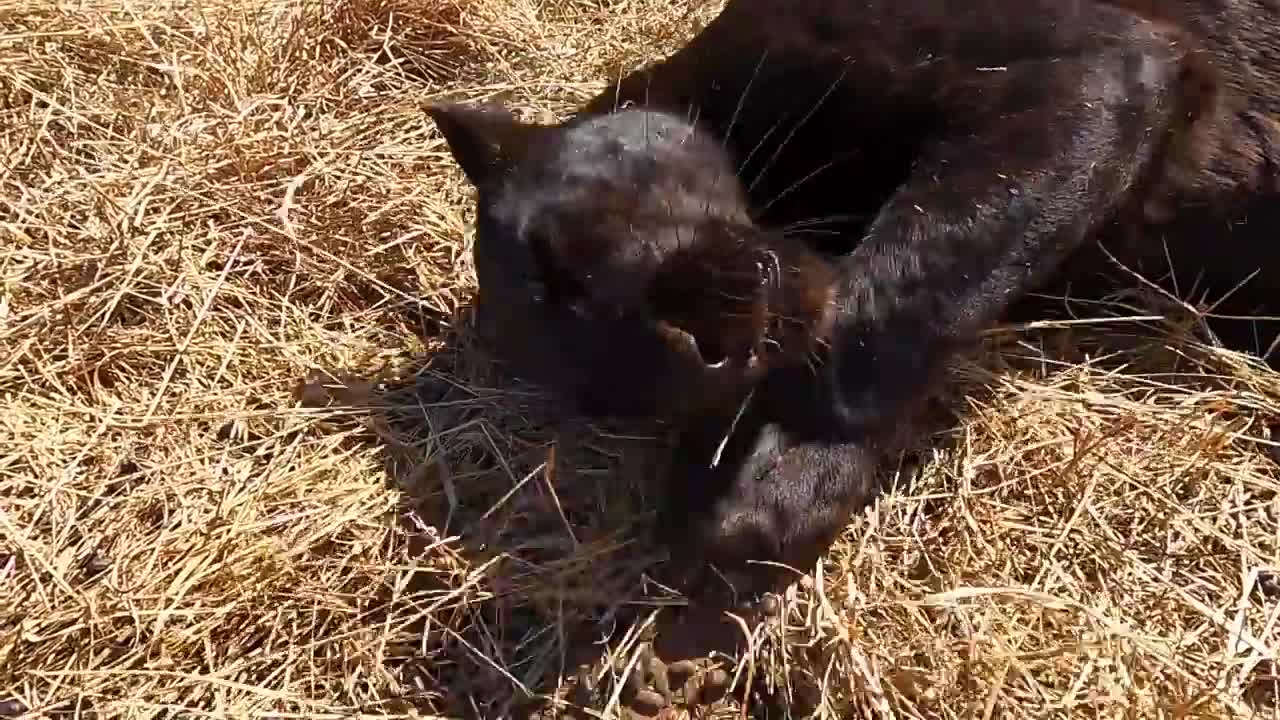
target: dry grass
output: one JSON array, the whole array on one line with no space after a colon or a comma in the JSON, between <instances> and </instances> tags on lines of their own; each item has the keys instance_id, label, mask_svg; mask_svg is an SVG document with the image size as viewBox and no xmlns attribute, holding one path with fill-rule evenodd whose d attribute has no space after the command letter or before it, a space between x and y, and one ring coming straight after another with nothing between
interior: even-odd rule
<instances>
[{"instance_id":1,"label":"dry grass","mask_svg":"<svg viewBox=\"0 0 1280 720\"><path fill-rule=\"evenodd\" d=\"M0 711L95 712L97 717L430 715L499 717L558 685L569 632L586 621L605 631L629 602L642 602L648 513L633 444L606 435L579 454L584 471L572 487L538 474L548 439L536 394L500 381L459 322L470 290L470 194L419 107L432 97L503 97L533 111L561 113L594 93L610 75L657 55L694 30L688 5L671 0L227 0L151 2L0 0L0 404ZM1133 329L1121 323L1111 330L1045 333L1056 352L1014 338L959 372L954 397L970 410L919 471L918 480L854 522L821 571L789 598L786 625L762 626L752 666L756 677L810 679L824 687L824 717L1275 717L1274 692L1263 687L1280 644L1280 438L1280 378L1221 353L1171 349L1152 332L1103 360L1080 354L1089 339ZM627 619L599 651L626 653ZM337 378L330 393L304 378Z\"/></svg>"}]
</instances>

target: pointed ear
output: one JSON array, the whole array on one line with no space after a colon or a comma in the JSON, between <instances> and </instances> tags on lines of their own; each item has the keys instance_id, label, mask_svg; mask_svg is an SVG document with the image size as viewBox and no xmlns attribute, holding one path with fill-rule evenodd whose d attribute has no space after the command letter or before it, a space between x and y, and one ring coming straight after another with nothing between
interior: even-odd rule
<instances>
[{"instance_id":1,"label":"pointed ear","mask_svg":"<svg viewBox=\"0 0 1280 720\"><path fill-rule=\"evenodd\" d=\"M471 106L453 103L436 103L425 108L425 112L432 118L444 137L452 155L472 184L478 187L509 168L523 156L537 131L545 129L545 126L522 122L505 108L495 105L479 105Z\"/></svg>"}]
</instances>

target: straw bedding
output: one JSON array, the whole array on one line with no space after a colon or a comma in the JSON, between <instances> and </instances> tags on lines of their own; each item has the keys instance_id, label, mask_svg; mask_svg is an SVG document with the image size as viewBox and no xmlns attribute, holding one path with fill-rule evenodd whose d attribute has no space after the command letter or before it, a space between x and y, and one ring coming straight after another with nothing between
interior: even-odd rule
<instances>
[{"instance_id":1,"label":"straw bedding","mask_svg":"<svg viewBox=\"0 0 1280 720\"><path fill-rule=\"evenodd\" d=\"M665 0L293 0L124 3L0 1L0 668L0 715L91 713L98 717L511 717L562 691L583 651L626 665L639 629L665 599L645 574L662 557L646 536L653 506L644 428L594 428L588 443L558 449L576 476L555 477L546 398L502 375L468 333L470 192L420 108L427 100L500 98L530 113L556 117L597 92L606 80L676 45L717 9ZM760 685L819 699L818 716L884 718L1273 717L1280 629L1280 378L1237 357L1190 341L1186 324L1133 320L1134 308L1110 308L1110 322L999 333L980 356L957 363L941 403L958 413L877 507L854 519L819 571L795 587L779 620L750 629L754 649L735 670Z\"/></svg>"}]
</instances>

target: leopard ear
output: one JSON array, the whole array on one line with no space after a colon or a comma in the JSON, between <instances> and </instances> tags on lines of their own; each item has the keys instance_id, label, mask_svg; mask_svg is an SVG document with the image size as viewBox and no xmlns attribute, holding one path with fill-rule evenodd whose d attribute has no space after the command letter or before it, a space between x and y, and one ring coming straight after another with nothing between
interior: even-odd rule
<instances>
[{"instance_id":1,"label":"leopard ear","mask_svg":"<svg viewBox=\"0 0 1280 720\"><path fill-rule=\"evenodd\" d=\"M435 103L424 109L442 133L453 157L473 185L480 187L505 172L523 157L534 138L541 131L548 130L547 126L522 122L504 107L492 104L480 105L466 105L454 103Z\"/></svg>"}]
</instances>

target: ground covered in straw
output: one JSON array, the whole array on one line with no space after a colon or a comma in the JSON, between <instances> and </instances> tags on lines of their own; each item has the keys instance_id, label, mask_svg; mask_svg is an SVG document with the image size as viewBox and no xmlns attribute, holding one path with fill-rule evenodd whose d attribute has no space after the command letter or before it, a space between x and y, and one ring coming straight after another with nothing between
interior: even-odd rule
<instances>
[{"instance_id":1,"label":"ground covered in straw","mask_svg":"<svg viewBox=\"0 0 1280 720\"><path fill-rule=\"evenodd\" d=\"M0 714L94 711L101 717L245 716L511 716L562 684L571 636L587 635L625 664L637 624L649 618L645 572L660 556L645 538L653 501L644 488L643 437L603 429L576 454L580 473L570 484L542 472L550 437L539 394L504 378L468 337L470 194L420 107L431 98L502 98L532 112L557 116L592 94L609 78L675 45L715 9L669 0L233 0L140 2L6 0L0 13ZM1280 379L1227 354L1199 349L1146 322L1109 323L993 336L989 353L957 366L947 400L962 413L907 475L914 477L853 523L822 568L787 598L782 619L757 628L744 671L784 687L820 687L824 718L1274 717L1273 663L1279 645Z\"/></svg>"}]
</instances>

